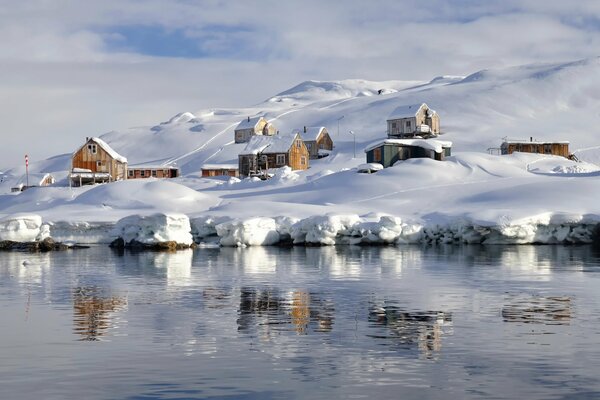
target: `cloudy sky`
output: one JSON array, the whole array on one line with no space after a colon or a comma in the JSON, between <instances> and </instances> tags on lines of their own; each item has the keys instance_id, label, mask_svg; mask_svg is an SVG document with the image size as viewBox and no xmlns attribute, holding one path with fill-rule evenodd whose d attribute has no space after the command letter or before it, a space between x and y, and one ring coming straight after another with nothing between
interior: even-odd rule
<instances>
[{"instance_id":1,"label":"cloudy sky","mask_svg":"<svg viewBox=\"0 0 600 400\"><path fill-rule=\"evenodd\" d=\"M281 1L277 0L233 1L204 0L0 0L0 117L3 127L0 146L0 168L19 163L26 152L34 160L73 151L86 136L95 136L114 129L153 124L167 119L178 112L213 107L235 107L255 104L304 80L337 80L349 78L376 80L401 79L430 79L441 74L464 75L486 68L529 63L573 60L600 55L600 2L596 0L556 1L532 0L427 0L330 1L326 0Z\"/></svg>"}]
</instances>

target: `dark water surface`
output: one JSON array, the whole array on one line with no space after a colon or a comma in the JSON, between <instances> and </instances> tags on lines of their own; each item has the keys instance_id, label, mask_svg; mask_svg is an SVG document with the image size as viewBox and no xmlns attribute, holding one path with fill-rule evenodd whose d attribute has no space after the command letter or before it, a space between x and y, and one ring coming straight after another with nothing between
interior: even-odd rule
<instances>
[{"instance_id":1,"label":"dark water surface","mask_svg":"<svg viewBox=\"0 0 600 400\"><path fill-rule=\"evenodd\" d=\"M600 252L591 247L529 246L469 246L461 247L291 248L203 249L173 253L117 253L104 247L50 254L0 253L0 399L172 399L195 398L224 399L350 398L455 399L469 398L562 399L600 398Z\"/></svg>"}]
</instances>

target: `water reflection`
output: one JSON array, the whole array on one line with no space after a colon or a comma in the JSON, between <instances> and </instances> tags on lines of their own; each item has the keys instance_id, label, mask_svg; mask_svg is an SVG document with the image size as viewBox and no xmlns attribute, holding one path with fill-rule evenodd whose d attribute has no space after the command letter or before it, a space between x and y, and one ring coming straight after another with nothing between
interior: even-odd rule
<instances>
[{"instance_id":1,"label":"water reflection","mask_svg":"<svg viewBox=\"0 0 600 400\"><path fill-rule=\"evenodd\" d=\"M508 303L502 309L502 317L505 322L532 324L557 325L569 325L573 314L571 297L562 297L524 296L516 295L509 298Z\"/></svg>"},{"instance_id":2,"label":"water reflection","mask_svg":"<svg viewBox=\"0 0 600 400\"><path fill-rule=\"evenodd\" d=\"M444 311L411 311L387 301L381 302L371 302L369 306L369 321L372 327L385 327L388 334L370 334L371 337L389 340L395 344L408 348L417 348L420 354L428 358L434 358L442 349L442 336L452 334L452 314Z\"/></svg>"},{"instance_id":3,"label":"water reflection","mask_svg":"<svg viewBox=\"0 0 600 400\"><path fill-rule=\"evenodd\" d=\"M123 297L106 295L99 287L78 287L73 292L73 317L74 331L77 335L81 336L80 340L87 341L97 341L102 336L106 335L109 330L115 326L114 314L127 306L127 299Z\"/></svg>"},{"instance_id":4,"label":"water reflection","mask_svg":"<svg viewBox=\"0 0 600 400\"><path fill-rule=\"evenodd\" d=\"M332 300L323 298L322 295L311 293L305 290L294 290L290 292L283 292L275 288L263 288L243 287L240 291L240 302L237 322L238 326L238 331L248 333L257 333L263 338L268 338L271 334L293 330L296 334L303 335L319 332L323 333L332 331L334 319L335 308Z\"/></svg>"}]
</instances>

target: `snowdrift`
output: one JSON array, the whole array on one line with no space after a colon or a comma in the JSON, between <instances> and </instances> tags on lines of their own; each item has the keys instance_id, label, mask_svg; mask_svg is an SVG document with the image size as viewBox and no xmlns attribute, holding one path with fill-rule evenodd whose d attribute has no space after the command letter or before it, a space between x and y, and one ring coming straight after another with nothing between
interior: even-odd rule
<instances>
[{"instance_id":1,"label":"snowdrift","mask_svg":"<svg viewBox=\"0 0 600 400\"><path fill-rule=\"evenodd\" d=\"M125 245L132 244L155 245L168 242L174 242L180 245L189 246L193 244L193 240L189 218L182 214L168 214L159 213L147 216L137 215L133 215L122 219L117 222L111 234L116 239L122 239Z\"/></svg>"},{"instance_id":2,"label":"snowdrift","mask_svg":"<svg viewBox=\"0 0 600 400\"><path fill-rule=\"evenodd\" d=\"M39 241L49 237L49 227L47 224L43 224L41 216L37 215L17 215L0 220L0 241L29 242Z\"/></svg>"}]
</instances>

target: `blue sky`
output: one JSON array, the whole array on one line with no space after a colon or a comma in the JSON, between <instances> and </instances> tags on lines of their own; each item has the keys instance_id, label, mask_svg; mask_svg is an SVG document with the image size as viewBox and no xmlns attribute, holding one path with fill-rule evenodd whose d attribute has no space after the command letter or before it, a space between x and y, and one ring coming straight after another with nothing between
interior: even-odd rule
<instances>
[{"instance_id":1,"label":"blue sky","mask_svg":"<svg viewBox=\"0 0 600 400\"><path fill-rule=\"evenodd\" d=\"M57 2L42 0L0 0L0 89L4 95L0 99L0 113L5 133L0 151L0 168L20 162L23 154L28 152L33 160L71 151L84 137L138 125L153 125L181 111L215 107L239 107L257 103L304 80L337 80L351 78L374 80L428 80L439 75L466 75L481 69L539 62L568 61L597 56L600 48L600 2L593 0L570 2L531 0L429 0L325 1L321 0L230 2L219 0L72 0ZM51 136L55 139L46 143L39 138Z\"/></svg>"}]
</instances>

